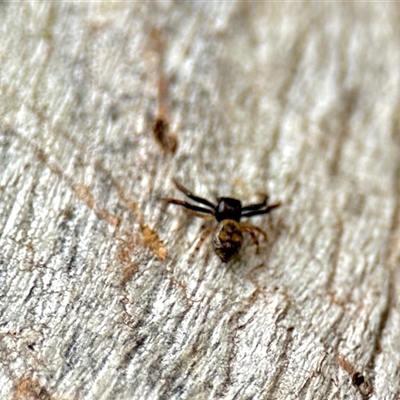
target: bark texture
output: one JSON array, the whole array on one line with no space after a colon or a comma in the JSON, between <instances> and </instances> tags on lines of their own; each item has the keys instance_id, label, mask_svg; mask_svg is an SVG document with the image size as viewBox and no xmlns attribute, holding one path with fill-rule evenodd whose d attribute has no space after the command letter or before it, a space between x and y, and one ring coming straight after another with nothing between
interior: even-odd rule
<instances>
[{"instance_id":1,"label":"bark texture","mask_svg":"<svg viewBox=\"0 0 400 400\"><path fill-rule=\"evenodd\" d=\"M353 399L398 400L400 396L400 119L400 10L397 3L373 3L166 2L0 4L0 375L1 399L201 399L336 400ZM260 241L259 253L248 236L238 259L223 265L213 252L210 238L196 251L196 242L210 223L159 200L163 197L183 198L171 182L174 177L194 192L214 201L216 196L234 196L249 204L266 192L283 206L269 215L251 219L268 233L268 241Z\"/></svg>"}]
</instances>

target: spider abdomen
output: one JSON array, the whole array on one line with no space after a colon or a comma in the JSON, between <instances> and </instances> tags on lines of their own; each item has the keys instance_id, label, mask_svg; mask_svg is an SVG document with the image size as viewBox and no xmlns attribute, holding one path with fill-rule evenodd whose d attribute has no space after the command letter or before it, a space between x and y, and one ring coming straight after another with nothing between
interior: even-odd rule
<instances>
[{"instance_id":1,"label":"spider abdomen","mask_svg":"<svg viewBox=\"0 0 400 400\"><path fill-rule=\"evenodd\" d=\"M217 226L214 232L213 244L215 252L223 262L227 262L231 260L234 256L238 254L241 248L243 241L243 235L238 222L232 219L225 219L220 222Z\"/></svg>"}]
</instances>

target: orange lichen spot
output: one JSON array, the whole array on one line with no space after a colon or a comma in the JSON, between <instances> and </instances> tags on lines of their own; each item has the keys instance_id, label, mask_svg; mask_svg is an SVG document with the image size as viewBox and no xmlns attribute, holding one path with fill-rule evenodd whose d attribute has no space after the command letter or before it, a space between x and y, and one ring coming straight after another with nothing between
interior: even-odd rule
<instances>
[{"instance_id":1,"label":"orange lichen spot","mask_svg":"<svg viewBox=\"0 0 400 400\"><path fill-rule=\"evenodd\" d=\"M147 225L146 225L141 226L141 227L144 244L152 250L156 255L159 259L164 260L166 260L165 259L167 255L167 251L166 247L164 243L159 237L157 233Z\"/></svg>"},{"instance_id":2,"label":"orange lichen spot","mask_svg":"<svg viewBox=\"0 0 400 400\"><path fill-rule=\"evenodd\" d=\"M80 184L75 187L75 191L78 198L86 203L89 208L91 208L100 219L104 220L111 225L117 227L120 223L120 218L108 212L106 209L99 207L93 195L87 186Z\"/></svg>"}]
</instances>

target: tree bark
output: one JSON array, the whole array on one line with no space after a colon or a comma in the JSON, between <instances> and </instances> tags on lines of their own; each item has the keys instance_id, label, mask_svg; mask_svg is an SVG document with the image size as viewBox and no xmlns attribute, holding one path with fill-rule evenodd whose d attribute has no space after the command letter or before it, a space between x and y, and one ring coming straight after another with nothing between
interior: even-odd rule
<instances>
[{"instance_id":1,"label":"tree bark","mask_svg":"<svg viewBox=\"0 0 400 400\"><path fill-rule=\"evenodd\" d=\"M346 3L202 2L184 3L167 1L138 3L42 3L1 5L0 158L1 167L0 238L0 371L1 399L365 399L400 399L400 271L400 126L399 122L400 54L399 9L397 4ZM225 264L214 254L211 236L196 250L199 237L217 222L205 221L179 207L164 203L162 197L185 199L173 184L173 178L200 196L215 202L218 196L232 196L248 204L268 192L271 203L281 201L281 207L268 214L248 220L267 232L258 249L247 234L238 258Z\"/></svg>"}]
</instances>

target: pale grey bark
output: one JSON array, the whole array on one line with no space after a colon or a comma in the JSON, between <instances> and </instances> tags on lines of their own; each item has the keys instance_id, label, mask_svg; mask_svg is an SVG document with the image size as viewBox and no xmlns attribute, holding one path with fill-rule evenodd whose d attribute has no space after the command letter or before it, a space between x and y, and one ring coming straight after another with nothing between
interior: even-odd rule
<instances>
[{"instance_id":1,"label":"pale grey bark","mask_svg":"<svg viewBox=\"0 0 400 400\"><path fill-rule=\"evenodd\" d=\"M1 168L0 373L1 399L350 399L400 399L399 221L400 143L399 120L400 54L399 9L397 4L204 2L180 3L168 2L66 4L62 3L2 4L0 8L0 158ZM194 249L204 221L159 200L163 196L183 198L172 185L173 176L200 195L213 199L219 195L232 195L248 203L257 199L257 193L268 192L272 201L282 201L282 207L269 216L253 218L253 222L267 231L269 241L261 243L259 254L248 237L237 261L222 265L213 252L209 237L197 253ZM164 150L151 131L156 117L169 121L179 147L175 153L166 141Z\"/></svg>"}]
</instances>

